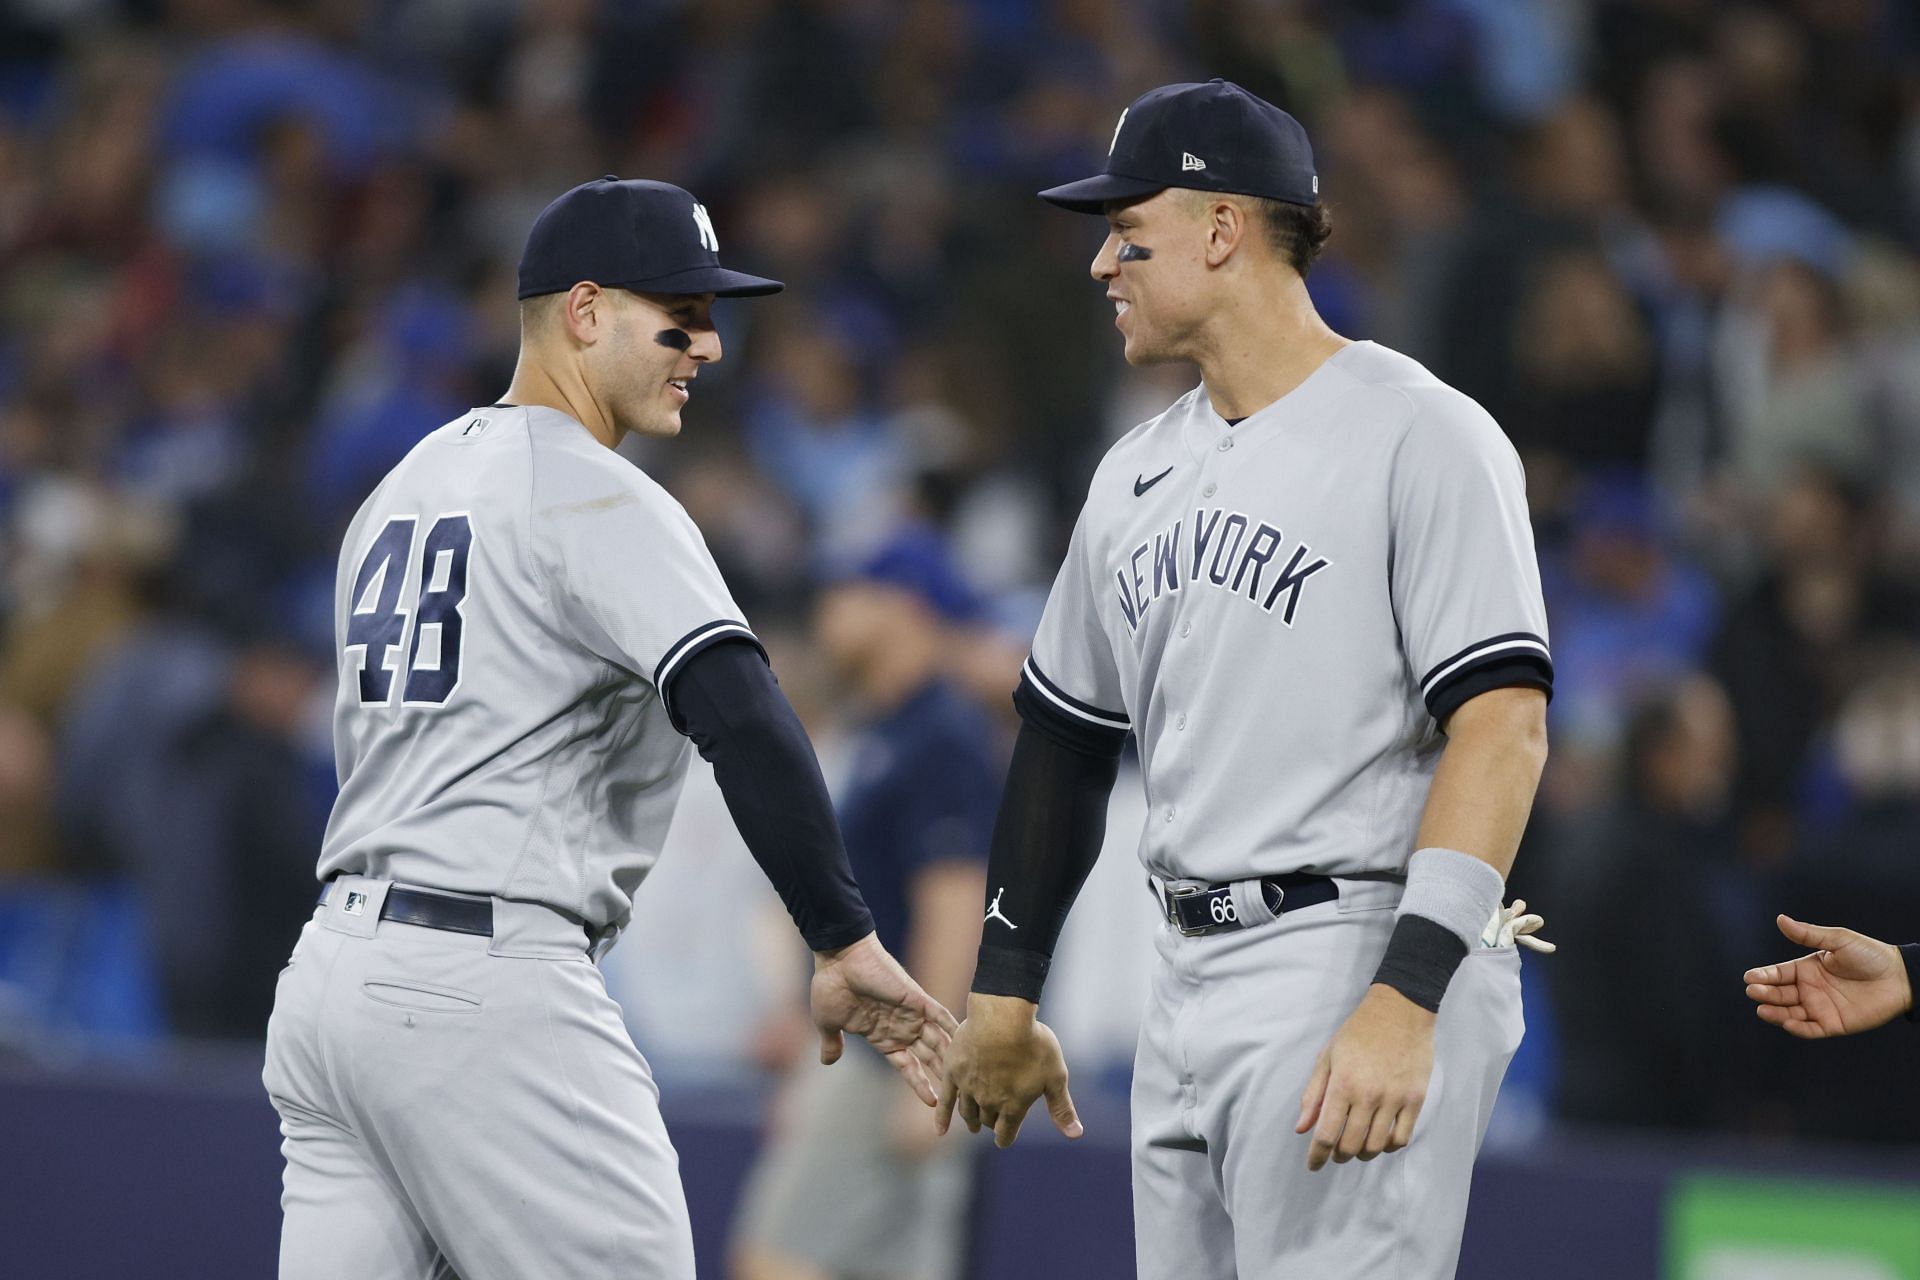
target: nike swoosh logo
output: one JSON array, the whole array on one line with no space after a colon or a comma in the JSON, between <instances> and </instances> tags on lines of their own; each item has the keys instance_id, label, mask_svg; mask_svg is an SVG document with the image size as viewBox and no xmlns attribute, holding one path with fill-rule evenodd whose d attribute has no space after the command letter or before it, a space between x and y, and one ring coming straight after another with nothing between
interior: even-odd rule
<instances>
[{"instance_id":1,"label":"nike swoosh logo","mask_svg":"<svg viewBox=\"0 0 1920 1280\"><path fill-rule=\"evenodd\" d=\"M1171 472L1174 468L1171 466L1149 480L1137 476L1133 491L1136 497L1141 496Z\"/></svg>"}]
</instances>

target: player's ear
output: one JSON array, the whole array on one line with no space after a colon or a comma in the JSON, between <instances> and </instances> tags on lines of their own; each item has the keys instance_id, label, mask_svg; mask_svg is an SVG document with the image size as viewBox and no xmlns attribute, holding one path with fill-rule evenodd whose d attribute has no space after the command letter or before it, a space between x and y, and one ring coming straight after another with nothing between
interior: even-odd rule
<instances>
[{"instance_id":1,"label":"player's ear","mask_svg":"<svg viewBox=\"0 0 1920 1280\"><path fill-rule=\"evenodd\" d=\"M1223 264L1239 246L1249 229L1249 213L1238 201L1215 198L1205 206L1206 230L1205 260L1209 267L1217 267Z\"/></svg>"},{"instance_id":2,"label":"player's ear","mask_svg":"<svg viewBox=\"0 0 1920 1280\"><path fill-rule=\"evenodd\" d=\"M579 282L565 296L562 319L567 332L581 345L590 346L596 343L610 320L614 301L610 292L591 282Z\"/></svg>"}]
</instances>

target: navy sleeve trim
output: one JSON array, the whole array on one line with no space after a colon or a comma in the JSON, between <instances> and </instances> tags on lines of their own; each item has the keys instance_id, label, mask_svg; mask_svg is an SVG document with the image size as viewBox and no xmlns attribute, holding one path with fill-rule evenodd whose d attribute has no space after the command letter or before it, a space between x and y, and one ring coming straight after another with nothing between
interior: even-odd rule
<instances>
[{"instance_id":1,"label":"navy sleeve trim","mask_svg":"<svg viewBox=\"0 0 1920 1280\"><path fill-rule=\"evenodd\" d=\"M1032 725L1063 745L1091 754L1106 756L1117 755L1123 747L1131 722L1125 715L1096 708L1067 694L1044 675L1030 657L1023 667L1020 681L1014 693L1014 704L1023 721Z\"/></svg>"},{"instance_id":2,"label":"navy sleeve trim","mask_svg":"<svg viewBox=\"0 0 1920 1280\"><path fill-rule=\"evenodd\" d=\"M765 661L765 648L744 622L733 620L716 620L696 628L671 645L655 668L652 682L671 718L672 714L669 689L671 680L685 665L688 660L714 644L730 640L741 640L752 645Z\"/></svg>"},{"instance_id":3,"label":"navy sleeve trim","mask_svg":"<svg viewBox=\"0 0 1920 1280\"><path fill-rule=\"evenodd\" d=\"M1042 695L1065 712L1097 726L1124 731L1130 729L1132 723L1124 712L1107 711L1080 700L1067 693L1043 673L1030 654L1022 669L1023 679L1031 681Z\"/></svg>"},{"instance_id":4,"label":"navy sleeve trim","mask_svg":"<svg viewBox=\"0 0 1920 1280\"><path fill-rule=\"evenodd\" d=\"M1538 688L1551 699L1553 686L1551 664L1537 655L1525 654L1514 656L1502 653L1490 656L1483 662L1466 667L1433 691L1426 700L1430 715L1441 726L1465 703L1482 694L1498 688L1515 687Z\"/></svg>"},{"instance_id":5,"label":"navy sleeve trim","mask_svg":"<svg viewBox=\"0 0 1920 1280\"><path fill-rule=\"evenodd\" d=\"M1480 665L1487 659L1499 656L1526 654L1537 655L1551 670L1551 655L1544 638L1532 633L1512 632L1490 637L1470 645L1433 666L1420 680L1422 695L1430 701L1438 684L1456 675L1468 665Z\"/></svg>"}]
</instances>

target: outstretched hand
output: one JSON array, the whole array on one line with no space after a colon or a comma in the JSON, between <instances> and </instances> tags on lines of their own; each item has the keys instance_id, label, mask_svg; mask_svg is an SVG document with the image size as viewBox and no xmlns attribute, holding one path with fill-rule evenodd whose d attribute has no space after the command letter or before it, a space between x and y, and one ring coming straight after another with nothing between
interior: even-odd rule
<instances>
[{"instance_id":1,"label":"outstretched hand","mask_svg":"<svg viewBox=\"0 0 1920 1280\"><path fill-rule=\"evenodd\" d=\"M1816 948L1813 954L1792 961L1749 969L1744 976L1747 995L1757 1003L1757 1016L1801 1039L1815 1039L1859 1033L1882 1025L1912 1008L1913 995L1899 948L1848 929L1805 924L1783 914L1776 917L1779 930L1796 944Z\"/></svg>"},{"instance_id":2,"label":"outstretched hand","mask_svg":"<svg viewBox=\"0 0 1920 1280\"><path fill-rule=\"evenodd\" d=\"M815 953L816 967L810 990L811 1015L821 1037L821 1062L832 1065L843 1053L845 1032L863 1037L890 1062L927 1106L935 1106L946 1050L959 1024L947 1009L927 994L871 934L837 951Z\"/></svg>"}]
</instances>

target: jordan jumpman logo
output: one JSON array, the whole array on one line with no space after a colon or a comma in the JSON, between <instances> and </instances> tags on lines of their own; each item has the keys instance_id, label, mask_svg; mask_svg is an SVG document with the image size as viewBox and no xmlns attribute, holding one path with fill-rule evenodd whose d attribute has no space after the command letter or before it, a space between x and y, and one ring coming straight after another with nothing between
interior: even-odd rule
<instances>
[{"instance_id":1,"label":"jordan jumpman logo","mask_svg":"<svg viewBox=\"0 0 1920 1280\"><path fill-rule=\"evenodd\" d=\"M1000 905L1001 898L1005 895L1003 886L997 892L982 923L997 919L1010 929L1017 930L1017 926L1001 912Z\"/></svg>"}]
</instances>

